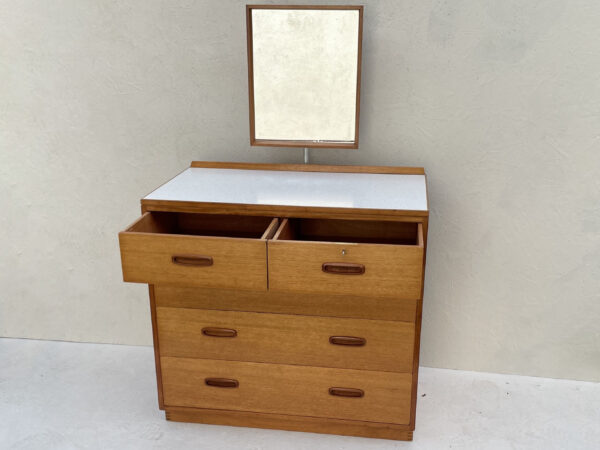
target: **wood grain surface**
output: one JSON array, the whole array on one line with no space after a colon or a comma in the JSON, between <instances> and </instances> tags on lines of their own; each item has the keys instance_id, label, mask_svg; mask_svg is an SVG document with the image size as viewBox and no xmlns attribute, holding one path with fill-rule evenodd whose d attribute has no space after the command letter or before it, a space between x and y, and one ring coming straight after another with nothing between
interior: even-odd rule
<instances>
[{"instance_id":1,"label":"wood grain surface","mask_svg":"<svg viewBox=\"0 0 600 450\"><path fill-rule=\"evenodd\" d=\"M412 374L340 369L215 360L161 357L161 364L163 375L163 390L165 406L181 406L310 416L404 424L409 424ZM364 396L360 398L337 397L329 394L330 387L354 388L364 390ZM206 377L216 377L238 380L238 388L222 388L205 385Z\"/></svg>"},{"instance_id":2,"label":"wood grain surface","mask_svg":"<svg viewBox=\"0 0 600 450\"><path fill-rule=\"evenodd\" d=\"M157 307L157 317L161 356L167 356L290 364L383 371L412 372L414 338L414 323L400 322L258 313ZM337 345L330 343L331 336L340 338L337 342L344 342L341 337L359 337L366 341L363 346ZM235 330L235 337L231 331L220 333L228 337L208 336L202 331L207 328L211 329Z\"/></svg>"}]
</instances>

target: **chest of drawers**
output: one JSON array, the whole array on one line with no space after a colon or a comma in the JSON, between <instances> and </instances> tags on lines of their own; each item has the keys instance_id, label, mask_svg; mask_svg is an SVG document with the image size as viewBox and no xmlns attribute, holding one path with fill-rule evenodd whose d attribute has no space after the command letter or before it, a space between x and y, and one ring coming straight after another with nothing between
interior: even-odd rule
<instances>
[{"instance_id":1,"label":"chest of drawers","mask_svg":"<svg viewBox=\"0 0 600 450\"><path fill-rule=\"evenodd\" d=\"M415 427L419 345L428 218L425 174L422 169L389 167L276 165L195 162L187 170L142 199L142 216L119 235L124 281L149 284L159 406L170 420L409 440Z\"/></svg>"}]
</instances>

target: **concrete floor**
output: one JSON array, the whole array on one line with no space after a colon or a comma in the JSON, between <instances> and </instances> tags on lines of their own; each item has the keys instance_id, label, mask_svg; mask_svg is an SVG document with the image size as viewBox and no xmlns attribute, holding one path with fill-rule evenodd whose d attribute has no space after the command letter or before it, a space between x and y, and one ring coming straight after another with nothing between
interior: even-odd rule
<instances>
[{"instance_id":1,"label":"concrete floor","mask_svg":"<svg viewBox=\"0 0 600 450\"><path fill-rule=\"evenodd\" d=\"M425 368L421 370L415 439L412 443L315 434L167 422L157 406L153 356L152 348L140 347L11 339L0 339L0 449L212 449L285 450L422 449L600 449L600 384L582 382Z\"/></svg>"}]
</instances>

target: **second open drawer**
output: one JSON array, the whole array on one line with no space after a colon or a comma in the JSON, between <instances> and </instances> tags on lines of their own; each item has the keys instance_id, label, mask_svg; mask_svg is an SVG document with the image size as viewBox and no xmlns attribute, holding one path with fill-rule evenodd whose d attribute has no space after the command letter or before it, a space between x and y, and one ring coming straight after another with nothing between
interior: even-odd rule
<instances>
[{"instance_id":1,"label":"second open drawer","mask_svg":"<svg viewBox=\"0 0 600 450\"><path fill-rule=\"evenodd\" d=\"M422 223L337 220L331 219L284 219L272 240L268 240L269 289L276 291L290 291L373 296L417 299L421 297L424 249Z\"/></svg>"}]
</instances>

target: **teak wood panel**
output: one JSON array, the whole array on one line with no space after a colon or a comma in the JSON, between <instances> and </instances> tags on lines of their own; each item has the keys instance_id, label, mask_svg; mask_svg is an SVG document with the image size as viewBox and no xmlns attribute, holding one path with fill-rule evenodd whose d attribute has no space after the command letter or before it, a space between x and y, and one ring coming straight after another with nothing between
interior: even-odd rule
<instances>
[{"instance_id":1,"label":"teak wood panel","mask_svg":"<svg viewBox=\"0 0 600 450\"><path fill-rule=\"evenodd\" d=\"M244 215L258 215L274 217L336 218L341 219L380 220L398 220L416 222L423 222L428 215L428 211L416 210L391 210L336 207L309 207L295 206L238 204L220 203L201 203L190 201L181 201L163 200L141 199L141 205L142 213L153 211L184 212L194 213Z\"/></svg>"},{"instance_id":2,"label":"teak wood panel","mask_svg":"<svg viewBox=\"0 0 600 450\"><path fill-rule=\"evenodd\" d=\"M325 418L239 411L212 409L177 407L170 407L165 409L166 420L182 422L189 422L235 426L310 432L385 439L410 441L413 437L413 432L410 426L405 425Z\"/></svg>"},{"instance_id":3,"label":"teak wood panel","mask_svg":"<svg viewBox=\"0 0 600 450\"><path fill-rule=\"evenodd\" d=\"M414 346L414 324L401 322L281 315L274 314L158 307L157 318L161 356L166 356L260 362L384 371L411 372ZM203 334L203 330L215 333L226 330L231 336L214 336ZM363 345L340 345L330 342L331 338L340 344L358 343Z\"/></svg>"},{"instance_id":4,"label":"teak wood panel","mask_svg":"<svg viewBox=\"0 0 600 450\"><path fill-rule=\"evenodd\" d=\"M164 234L143 228L142 231L124 231L119 234L123 275L124 281L154 284L177 284L212 287L223 287L240 289L267 290L266 240L260 239L230 238ZM173 258L179 256L200 256L212 258L212 264L207 266L187 266L174 263Z\"/></svg>"},{"instance_id":5,"label":"teak wood panel","mask_svg":"<svg viewBox=\"0 0 600 450\"><path fill-rule=\"evenodd\" d=\"M414 322L416 317L417 299L394 298L364 297L354 295L306 294L290 292L278 292L274 291L260 292L224 289L197 288L178 286L162 285L156 285L154 289L157 307L171 307L258 312L351 318Z\"/></svg>"},{"instance_id":6,"label":"teak wood panel","mask_svg":"<svg viewBox=\"0 0 600 450\"><path fill-rule=\"evenodd\" d=\"M366 166L350 165L332 165L310 164L280 164L258 163L224 162L200 161L193 161L190 166L193 168L211 168L226 169L249 170L297 171L300 172L319 172L342 173L362 173L385 174L426 175L423 167Z\"/></svg>"},{"instance_id":7,"label":"teak wood panel","mask_svg":"<svg viewBox=\"0 0 600 450\"><path fill-rule=\"evenodd\" d=\"M390 423L408 424L410 417L411 385L412 375L404 373L367 371L346 369L318 368L314 367L182 358L161 357L164 402L166 407L177 406L222 409L345 419ZM329 388L344 388L361 389L365 396L355 398L330 395ZM236 380L239 387L231 388L209 386L205 383L206 378L219 378Z\"/></svg>"},{"instance_id":8,"label":"teak wood panel","mask_svg":"<svg viewBox=\"0 0 600 450\"><path fill-rule=\"evenodd\" d=\"M424 245L395 245L315 242L287 240L277 240L277 233L275 239L268 242L269 288L275 291L291 291L388 297L405 297L417 299L421 297ZM332 274L323 271L323 263L359 264L364 266L365 270L363 274Z\"/></svg>"},{"instance_id":9,"label":"teak wood panel","mask_svg":"<svg viewBox=\"0 0 600 450\"><path fill-rule=\"evenodd\" d=\"M164 410L164 404L162 390L162 373L160 365L160 356L158 336L158 329L156 315L156 299L153 285L149 285L149 292L150 308L152 329L155 366L158 400L159 409Z\"/></svg>"}]
</instances>

